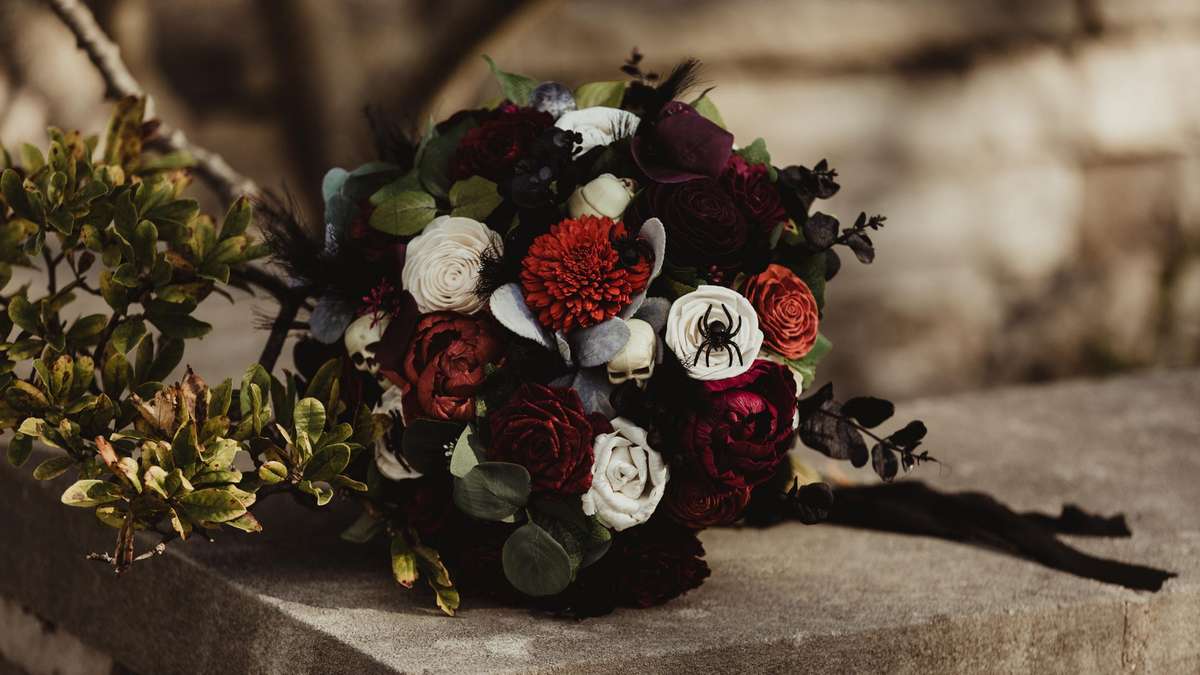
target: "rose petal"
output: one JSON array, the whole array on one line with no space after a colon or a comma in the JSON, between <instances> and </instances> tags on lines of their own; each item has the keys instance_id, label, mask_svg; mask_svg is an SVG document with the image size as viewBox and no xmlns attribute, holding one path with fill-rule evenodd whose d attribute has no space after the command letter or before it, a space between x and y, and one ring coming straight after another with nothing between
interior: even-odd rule
<instances>
[{"instance_id":1,"label":"rose petal","mask_svg":"<svg viewBox=\"0 0 1200 675\"><path fill-rule=\"evenodd\" d=\"M570 334L571 352L581 367L592 367L605 364L620 352L629 339L631 332L624 320L614 317L602 323L586 328L575 330Z\"/></svg>"},{"instance_id":2,"label":"rose petal","mask_svg":"<svg viewBox=\"0 0 1200 675\"><path fill-rule=\"evenodd\" d=\"M525 303L524 296L519 284L512 282L502 286L492 294L489 303L492 314L500 324L517 335L533 341L550 350L556 350L555 339L537 320Z\"/></svg>"}]
</instances>

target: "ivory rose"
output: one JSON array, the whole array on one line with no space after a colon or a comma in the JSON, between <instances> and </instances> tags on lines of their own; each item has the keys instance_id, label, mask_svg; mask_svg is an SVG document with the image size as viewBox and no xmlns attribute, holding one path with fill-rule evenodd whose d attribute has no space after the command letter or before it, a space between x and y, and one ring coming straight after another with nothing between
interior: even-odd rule
<instances>
[{"instance_id":1,"label":"ivory rose","mask_svg":"<svg viewBox=\"0 0 1200 675\"><path fill-rule=\"evenodd\" d=\"M583 512L587 515L596 515L601 523L618 531L624 530L647 521L656 509L663 495L668 479L668 469L660 453L649 447L645 430L626 419L619 417L611 420L614 432L596 436L593 446L594 459L591 488L582 497Z\"/></svg>"},{"instance_id":2,"label":"ivory rose","mask_svg":"<svg viewBox=\"0 0 1200 675\"><path fill-rule=\"evenodd\" d=\"M499 234L477 221L465 217L440 216L427 225L424 231L408 243L402 277L402 285L415 299L419 311L424 314L439 311L452 311L469 314L479 311L485 303L476 293L481 255L490 248L499 252L502 248L502 240Z\"/></svg>"},{"instance_id":3,"label":"ivory rose","mask_svg":"<svg viewBox=\"0 0 1200 675\"><path fill-rule=\"evenodd\" d=\"M701 285L698 289L677 299L670 308L665 329L665 340L668 346L689 370L690 377L700 380L721 380L737 376L749 370L758 356L764 338L757 314L747 299L732 289L710 285ZM720 321L733 336L728 339L734 353L730 354L731 350L706 340L701 331L701 327L711 335L712 323Z\"/></svg>"}]
</instances>

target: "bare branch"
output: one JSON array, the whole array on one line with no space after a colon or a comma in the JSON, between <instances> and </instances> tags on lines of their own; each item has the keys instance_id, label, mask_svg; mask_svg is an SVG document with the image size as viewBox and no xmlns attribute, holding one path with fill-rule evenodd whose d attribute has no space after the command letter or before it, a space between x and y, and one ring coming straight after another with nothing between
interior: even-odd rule
<instances>
[{"instance_id":1,"label":"bare branch","mask_svg":"<svg viewBox=\"0 0 1200 675\"><path fill-rule=\"evenodd\" d=\"M104 32L89 9L80 0L46 0L48 5L75 36L79 45L99 72L105 84L107 97L113 100L128 96L146 96L145 91L121 58L119 48ZM259 189L252 180L233 169L220 155L190 142L182 131L163 124L159 127L159 137L150 144L163 151L186 151L195 161L195 171L227 204L240 196L259 194Z\"/></svg>"}]
</instances>

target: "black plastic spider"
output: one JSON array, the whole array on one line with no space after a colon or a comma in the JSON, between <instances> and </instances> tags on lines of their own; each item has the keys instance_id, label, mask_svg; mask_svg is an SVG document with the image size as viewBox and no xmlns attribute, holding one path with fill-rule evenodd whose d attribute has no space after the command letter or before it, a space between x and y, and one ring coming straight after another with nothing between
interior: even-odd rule
<instances>
[{"instance_id":1,"label":"black plastic spider","mask_svg":"<svg viewBox=\"0 0 1200 675\"><path fill-rule=\"evenodd\" d=\"M697 366L701 355L704 354L706 367L710 367L710 359L711 351L715 349L725 349L729 355L729 363L732 364L733 359L736 354L739 365L743 365L743 359L739 350L734 347L733 339L740 331L742 324L742 318L738 318L737 325L730 332L730 327L733 323L733 318L726 305L722 304L722 309L727 317L727 322L709 320L713 307L709 306L698 328L703 339L698 347L693 363L693 367Z\"/></svg>"},{"instance_id":2,"label":"black plastic spider","mask_svg":"<svg viewBox=\"0 0 1200 675\"><path fill-rule=\"evenodd\" d=\"M634 236L628 235L623 237L614 238L611 242L618 255L618 263L620 267L629 268L637 266L640 262L645 261L652 263L654 259L654 252L649 243Z\"/></svg>"}]
</instances>

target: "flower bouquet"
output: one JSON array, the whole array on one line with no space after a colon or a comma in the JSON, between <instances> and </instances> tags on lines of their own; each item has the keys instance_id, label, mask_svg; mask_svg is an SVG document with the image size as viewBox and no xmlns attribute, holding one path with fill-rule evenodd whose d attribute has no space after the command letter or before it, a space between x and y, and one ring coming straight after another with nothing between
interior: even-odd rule
<instances>
[{"instance_id":1,"label":"flower bouquet","mask_svg":"<svg viewBox=\"0 0 1200 675\"><path fill-rule=\"evenodd\" d=\"M892 415L892 404L876 398L834 401L830 386L798 401L831 344L819 331L826 284L839 271L841 247L866 264L875 256L870 235L885 219L863 215L848 229L811 206L837 192L836 173L826 165L774 167L762 138L738 148L705 91L692 96L698 64L686 61L664 77L643 71L636 51L622 69L631 79L569 87L501 71L489 60L504 98L479 109L460 111L430 128L417 144L384 132L380 162L326 174L324 238L314 241L285 211L275 210L268 239L292 277L319 297L302 352L346 357L364 377L348 400L368 403L388 427L373 444L368 513L353 535L389 529L397 579L408 586L417 579L418 546L438 549L456 585L481 593L582 613L658 604L700 585L709 573L697 533L707 527L790 517L816 523L830 507L832 492L823 482L800 481L788 459L798 437L812 448L862 467L868 460L885 480L929 457L915 452L925 432L918 421L868 447L860 434Z\"/></svg>"},{"instance_id":2,"label":"flower bouquet","mask_svg":"<svg viewBox=\"0 0 1200 675\"><path fill-rule=\"evenodd\" d=\"M37 441L57 452L37 463L33 476L47 481L72 471L62 502L89 510L119 534L113 552L92 555L121 571L198 531L261 530L253 509L270 495L289 494L321 507L340 495L363 511L342 537L361 543L387 538L394 579L408 588L423 579L445 613L454 614L464 593L581 616L659 604L699 586L710 573L698 533L706 527L825 519L834 498L831 488L790 459L800 444L890 478L930 458L918 450L926 429L915 421L888 435L872 431L894 414L891 402L866 396L837 401L830 385L807 392L831 343L819 332L827 287L846 253L864 264L874 259L872 235L885 221L862 213L848 228L812 207L837 193L836 172L827 165L776 167L762 139L738 145L704 90L696 92L697 62L687 60L663 76L644 71L637 51L622 67L627 79L569 87L493 69L503 98L477 109L459 111L414 139L373 116L380 160L324 177L324 231L318 237L277 199L236 200L220 222L183 195L192 171L217 170L174 150L137 95L122 98L102 139L51 130L48 153L26 145L16 159L0 147L0 291L16 267L44 266L46 294L23 285L0 296L0 422L12 464L26 463ZM210 387L192 370L169 386L187 342L213 328L191 315L199 303L232 287L268 290L281 304L261 359L240 380ZM309 315L294 351L297 372L272 373L282 344L303 311ZM67 321L61 314L79 294L95 295L108 310ZM269 255L291 278L281 281L249 263ZM141 554L134 549L137 531L159 534L161 542ZM249 233L256 212L266 242Z\"/></svg>"}]
</instances>

